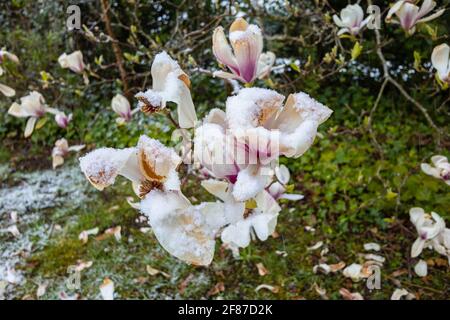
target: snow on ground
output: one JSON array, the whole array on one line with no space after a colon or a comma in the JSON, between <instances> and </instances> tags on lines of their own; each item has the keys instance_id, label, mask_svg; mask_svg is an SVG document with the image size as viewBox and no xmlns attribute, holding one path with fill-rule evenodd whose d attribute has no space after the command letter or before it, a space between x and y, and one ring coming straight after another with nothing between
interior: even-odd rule
<instances>
[{"instance_id":1,"label":"snow on ground","mask_svg":"<svg viewBox=\"0 0 450 320\"><path fill-rule=\"evenodd\" d=\"M12 291L15 285L22 285L26 281L21 272L15 269L16 264L38 248L44 246L50 236L52 225L43 219L43 211L50 208L61 207L70 210L82 204L87 198L86 191L89 186L78 166L67 166L58 170L47 170L28 173L10 173L7 165L1 165L0 170L1 181L6 181L6 177L12 178L13 186L0 185L0 300L4 294Z\"/></svg>"}]
</instances>

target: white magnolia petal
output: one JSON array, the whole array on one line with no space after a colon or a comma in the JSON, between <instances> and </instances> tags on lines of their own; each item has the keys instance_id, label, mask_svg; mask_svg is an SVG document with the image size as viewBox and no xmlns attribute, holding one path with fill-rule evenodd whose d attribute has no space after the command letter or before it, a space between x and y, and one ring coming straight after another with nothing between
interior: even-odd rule
<instances>
[{"instance_id":1,"label":"white magnolia petal","mask_svg":"<svg viewBox=\"0 0 450 320\"><path fill-rule=\"evenodd\" d=\"M440 178L440 170L431 166L430 165L426 163L422 163L421 166L421 170L426 174L432 176L436 178Z\"/></svg>"},{"instance_id":2,"label":"white magnolia petal","mask_svg":"<svg viewBox=\"0 0 450 320\"><path fill-rule=\"evenodd\" d=\"M7 97L11 97L15 96L16 93L14 89L6 85L0 83L0 92Z\"/></svg>"},{"instance_id":3,"label":"white magnolia petal","mask_svg":"<svg viewBox=\"0 0 450 320\"><path fill-rule=\"evenodd\" d=\"M210 111L206 117L205 116L204 122L209 123L211 123L219 125L223 128L225 129L227 125L226 120L226 114L223 110L216 108L215 108L211 110Z\"/></svg>"},{"instance_id":4,"label":"white magnolia petal","mask_svg":"<svg viewBox=\"0 0 450 320\"><path fill-rule=\"evenodd\" d=\"M178 117L179 124L181 128L193 128L197 122L197 118L194 106L189 88L185 85L183 81L179 80L179 95L177 99L173 99L178 105L177 109Z\"/></svg>"},{"instance_id":5,"label":"white magnolia petal","mask_svg":"<svg viewBox=\"0 0 450 320\"><path fill-rule=\"evenodd\" d=\"M432 0L424 0L418 12L417 18L419 19L421 18L433 10L437 3Z\"/></svg>"},{"instance_id":6,"label":"white magnolia petal","mask_svg":"<svg viewBox=\"0 0 450 320\"><path fill-rule=\"evenodd\" d=\"M213 53L218 61L222 64L226 66L234 73L239 74L239 70L236 59L228 42L225 35L223 27L219 26L214 30L212 39L213 41Z\"/></svg>"},{"instance_id":7,"label":"white magnolia petal","mask_svg":"<svg viewBox=\"0 0 450 320\"><path fill-rule=\"evenodd\" d=\"M419 237L419 238L415 239L417 240L413 243L411 250L411 257L414 258L420 255L423 250L423 249L425 245L425 240L424 240Z\"/></svg>"},{"instance_id":8,"label":"white magnolia petal","mask_svg":"<svg viewBox=\"0 0 450 320\"><path fill-rule=\"evenodd\" d=\"M343 28L341 27L346 27L346 23L345 25L344 23L337 15L333 15L333 20L337 26Z\"/></svg>"},{"instance_id":9,"label":"white magnolia petal","mask_svg":"<svg viewBox=\"0 0 450 320\"><path fill-rule=\"evenodd\" d=\"M289 182L290 178L290 173L288 168L284 165L281 165L275 168L275 174L278 180L281 184L285 185Z\"/></svg>"},{"instance_id":10,"label":"white magnolia petal","mask_svg":"<svg viewBox=\"0 0 450 320\"><path fill-rule=\"evenodd\" d=\"M343 275L346 277L350 278L354 281L359 281L362 277L361 273L362 269L362 266L358 264L353 263L345 268L343 271Z\"/></svg>"},{"instance_id":11,"label":"white magnolia petal","mask_svg":"<svg viewBox=\"0 0 450 320\"><path fill-rule=\"evenodd\" d=\"M233 143L231 135L225 136L224 128L220 125L215 123L205 123L196 129L194 140L194 159L214 174L218 178L223 178L237 175L238 168L235 164Z\"/></svg>"},{"instance_id":12,"label":"white magnolia petal","mask_svg":"<svg viewBox=\"0 0 450 320\"><path fill-rule=\"evenodd\" d=\"M174 149L167 147L157 140L148 137L143 134L139 139L137 147L138 151L138 161L140 170L145 177L150 180L165 181L169 175L173 173L181 162L182 160L175 151Z\"/></svg>"},{"instance_id":13,"label":"white magnolia petal","mask_svg":"<svg viewBox=\"0 0 450 320\"><path fill-rule=\"evenodd\" d=\"M202 187L204 188L210 193L223 201L228 201L230 196L230 186L228 182L211 179L209 179L201 182Z\"/></svg>"},{"instance_id":14,"label":"white magnolia petal","mask_svg":"<svg viewBox=\"0 0 450 320\"><path fill-rule=\"evenodd\" d=\"M228 72L222 71L218 70L220 71L214 71L212 75L214 76L212 77L216 77L224 79L241 79L238 75Z\"/></svg>"},{"instance_id":15,"label":"white magnolia petal","mask_svg":"<svg viewBox=\"0 0 450 320\"><path fill-rule=\"evenodd\" d=\"M423 260L419 260L419 262L415 265L414 270L417 275L421 277L423 277L427 276L427 263Z\"/></svg>"},{"instance_id":16,"label":"white magnolia petal","mask_svg":"<svg viewBox=\"0 0 450 320\"><path fill-rule=\"evenodd\" d=\"M238 173L237 179L233 189L233 195L236 201L245 201L255 196L264 189L270 176L264 174L259 167L251 165L246 168Z\"/></svg>"},{"instance_id":17,"label":"white magnolia petal","mask_svg":"<svg viewBox=\"0 0 450 320\"><path fill-rule=\"evenodd\" d=\"M250 243L251 238L250 233L250 223L246 220L241 220L234 224L229 225L222 231L221 235L221 239L223 243L232 245L243 248L247 247Z\"/></svg>"},{"instance_id":18,"label":"white magnolia petal","mask_svg":"<svg viewBox=\"0 0 450 320\"><path fill-rule=\"evenodd\" d=\"M284 96L273 90L258 88L244 88L236 95L228 98L226 102L226 114L229 126L232 130L254 128L258 126L263 126L268 127L272 119L276 116L277 112L281 109Z\"/></svg>"},{"instance_id":19,"label":"white magnolia petal","mask_svg":"<svg viewBox=\"0 0 450 320\"><path fill-rule=\"evenodd\" d=\"M110 148L100 148L89 153L79 159L81 169L91 184L99 190L102 190L106 187L114 183L117 176L121 175L134 182L139 182L144 179L139 170L137 163L137 149L135 148L118 149Z\"/></svg>"},{"instance_id":20,"label":"white magnolia petal","mask_svg":"<svg viewBox=\"0 0 450 320\"><path fill-rule=\"evenodd\" d=\"M25 128L24 135L25 138L27 138L31 136L34 130L37 119L36 117L32 117L28 118Z\"/></svg>"},{"instance_id":21,"label":"white magnolia petal","mask_svg":"<svg viewBox=\"0 0 450 320\"><path fill-rule=\"evenodd\" d=\"M252 226L258 238L262 241L267 240L270 235L274 232L277 224L277 220L278 214L267 214L263 213L254 215L249 218Z\"/></svg>"},{"instance_id":22,"label":"white magnolia petal","mask_svg":"<svg viewBox=\"0 0 450 320\"><path fill-rule=\"evenodd\" d=\"M402 6L406 1L407 0L401 0L403 1L398 1L392 6L388 12L387 16L386 17L386 21L389 23L393 15L399 11Z\"/></svg>"},{"instance_id":23,"label":"white magnolia petal","mask_svg":"<svg viewBox=\"0 0 450 320\"><path fill-rule=\"evenodd\" d=\"M447 157L446 157L442 155L435 155L431 157L431 161L436 167L440 167L442 165L447 164L448 167L448 161Z\"/></svg>"},{"instance_id":24,"label":"white magnolia petal","mask_svg":"<svg viewBox=\"0 0 450 320\"><path fill-rule=\"evenodd\" d=\"M270 214L274 215L278 214L281 210L281 209L276 200L265 190L263 190L256 195L255 199L257 206L257 210L258 210L266 214Z\"/></svg>"},{"instance_id":25,"label":"white magnolia petal","mask_svg":"<svg viewBox=\"0 0 450 320\"><path fill-rule=\"evenodd\" d=\"M446 44L442 44L440 45L435 47L433 50L431 58L432 63L434 67L438 72L440 79L444 81L445 78L450 76L449 75L450 71L450 47Z\"/></svg>"},{"instance_id":26,"label":"white magnolia petal","mask_svg":"<svg viewBox=\"0 0 450 320\"><path fill-rule=\"evenodd\" d=\"M29 117L30 115L24 112L24 111L18 103L14 102L10 107L8 111L8 115L9 114L15 117Z\"/></svg>"},{"instance_id":27,"label":"white magnolia petal","mask_svg":"<svg viewBox=\"0 0 450 320\"><path fill-rule=\"evenodd\" d=\"M180 68L178 63L173 59L164 51L163 51L155 55L151 68L151 72L153 81L152 86L154 91L165 91L167 85L166 81L169 74L173 73L177 77L185 73Z\"/></svg>"},{"instance_id":28,"label":"white magnolia petal","mask_svg":"<svg viewBox=\"0 0 450 320\"><path fill-rule=\"evenodd\" d=\"M110 279L106 278L100 286L100 290L103 300L114 300L114 283Z\"/></svg>"},{"instance_id":29,"label":"white magnolia petal","mask_svg":"<svg viewBox=\"0 0 450 320\"><path fill-rule=\"evenodd\" d=\"M152 190L141 203L141 210L148 218L155 235L160 243L169 253L182 260L195 265L210 265L214 254L215 240L214 242L215 230L211 230L211 226L207 224L204 215L208 213L208 210L202 211L204 205L194 206L190 205L189 201L179 193L175 192L168 192L164 193L158 190Z\"/></svg>"},{"instance_id":30,"label":"white magnolia petal","mask_svg":"<svg viewBox=\"0 0 450 320\"><path fill-rule=\"evenodd\" d=\"M304 199L304 195L298 194L290 194L284 193L278 198L280 199L284 199L292 201L296 201Z\"/></svg>"},{"instance_id":31,"label":"white magnolia petal","mask_svg":"<svg viewBox=\"0 0 450 320\"><path fill-rule=\"evenodd\" d=\"M437 18L441 16L445 11L445 9L442 9L429 16L418 20L417 23L423 23L428 22Z\"/></svg>"},{"instance_id":32,"label":"white magnolia petal","mask_svg":"<svg viewBox=\"0 0 450 320\"><path fill-rule=\"evenodd\" d=\"M78 152L85 148L85 145L73 145L75 146L70 146L68 149L68 151Z\"/></svg>"},{"instance_id":33,"label":"white magnolia petal","mask_svg":"<svg viewBox=\"0 0 450 320\"><path fill-rule=\"evenodd\" d=\"M410 217L410 222L417 226L418 221L424 217L425 215L425 210L419 207L414 207L409 210Z\"/></svg>"},{"instance_id":34,"label":"white magnolia petal","mask_svg":"<svg viewBox=\"0 0 450 320\"><path fill-rule=\"evenodd\" d=\"M407 299L405 300L410 300L415 298L416 297L405 289L400 289L396 288L391 297L391 300L401 300L402 297L404 297Z\"/></svg>"},{"instance_id":35,"label":"white magnolia petal","mask_svg":"<svg viewBox=\"0 0 450 320\"><path fill-rule=\"evenodd\" d=\"M268 76L275 62L276 57L274 53L269 51L261 54L258 63L257 76L260 80Z\"/></svg>"}]
</instances>

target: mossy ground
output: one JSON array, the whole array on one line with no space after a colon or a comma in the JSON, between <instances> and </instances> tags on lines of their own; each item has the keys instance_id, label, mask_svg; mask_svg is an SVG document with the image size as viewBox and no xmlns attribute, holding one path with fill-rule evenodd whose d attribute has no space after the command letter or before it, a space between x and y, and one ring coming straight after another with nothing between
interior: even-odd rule
<instances>
[{"instance_id":1,"label":"mossy ground","mask_svg":"<svg viewBox=\"0 0 450 320\"><path fill-rule=\"evenodd\" d=\"M340 299L339 289L344 288L359 292L367 299L389 299L395 288L405 288L421 299L448 299L450 282L449 267L445 259L433 251L425 250L421 257L429 262L428 276L422 279L415 274L413 268L418 259L411 259L408 254L417 234L409 221L409 207L418 206L438 212L450 224L449 199L448 187L443 182L424 175L418 165L435 153L435 146L428 142L433 136L419 122L386 120L377 127L384 150L382 157L373 146L364 125L357 123L346 127L332 126L323 131L312 148L302 158L287 161L292 170L292 189L306 196L300 202L282 202L283 210L279 218L276 236L264 242L253 242L248 248L241 250L239 259L234 258L229 250L222 248L218 242L213 263L207 268L189 266L172 257L161 248L151 231L144 234L139 228L148 226L139 220L139 213L126 203L125 197L132 195L130 185L123 179L102 193L95 191L85 181L86 200L75 206L59 205L36 212L37 218L23 233L43 225L49 225L45 240L40 235L29 239L39 244L15 267L24 274L27 281L23 284L8 288L8 298L35 298L38 283L49 282L46 294L40 298L58 299L61 290L70 295L77 293L83 298L99 298L99 285L106 276L115 282L117 299L197 299L221 297L227 299L320 299L315 285L326 290L326 298ZM313 266L320 262L335 263L343 261L347 264L362 262L363 245L367 241L381 244L380 254L387 259L381 270L381 289L368 290L365 281L355 283L343 276L341 272L326 275L313 273ZM81 260L94 262L91 268L81 271L81 289L71 291L64 285L68 277L67 268ZM112 237L101 240L91 236L85 245L77 238L81 231L98 227L101 235L106 229L121 225L122 237L119 242ZM17 184L13 168L23 166L19 156L11 157L11 149L3 149L0 158L9 165L9 173L3 173L2 189ZM202 191L197 188L198 182L192 177L184 187L184 192L194 199L205 199ZM319 250L310 251L306 248L321 240L330 252L322 257ZM171 277L161 275L151 276L145 271L148 265L168 273ZM256 293L255 288L263 283L278 287L277 293L262 289ZM256 263L262 263L268 271L267 275L259 276ZM1 248L5 249L13 238L3 234ZM77 165L72 159L57 170L65 170ZM312 226L317 230L313 233L305 231L304 226ZM70 195L65 195L68 204L73 200Z\"/></svg>"}]
</instances>

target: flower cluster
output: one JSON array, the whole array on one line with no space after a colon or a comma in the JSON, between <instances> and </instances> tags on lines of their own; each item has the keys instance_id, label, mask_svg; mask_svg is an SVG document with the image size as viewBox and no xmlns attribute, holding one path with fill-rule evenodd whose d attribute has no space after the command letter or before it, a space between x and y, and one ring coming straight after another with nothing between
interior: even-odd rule
<instances>
[{"instance_id":1,"label":"flower cluster","mask_svg":"<svg viewBox=\"0 0 450 320\"><path fill-rule=\"evenodd\" d=\"M194 128L192 155L182 158L175 150L143 134L135 147L123 149L103 148L92 151L80 159L80 167L93 186L101 190L113 184L119 175L131 180L133 189L140 202L131 204L145 215L160 244L172 255L186 262L197 265L209 265L213 259L216 237L220 237L223 243L234 250L248 246L252 239L266 240L274 232L281 209L277 201L281 199L298 200L304 196L288 193L290 174L288 168L278 163L279 156L297 158L307 151L314 141L319 125L328 119L333 111L301 91L286 97L272 90L254 87L243 89L227 99L225 110L213 108L204 119L198 122L190 91L190 81L187 75L165 51L156 55L151 68L153 82L150 90L136 94L139 109L146 114L165 112L166 102L176 102L179 128ZM232 73L219 72L215 75L236 79L248 83L269 73L274 59L262 55L262 36L258 27L248 24L244 19L237 19L230 28L230 38L234 53L226 41L221 26L214 31L213 50L219 62L226 65ZM194 204L183 194L179 174L181 165L191 166L190 172L196 172L203 178L201 185L206 191L216 197L217 201ZM117 95L113 100L112 107L124 121L129 121L131 114L129 103ZM193 163L185 160L192 159Z\"/></svg>"},{"instance_id":2,"label":"flower cluster","mask_svg":"<svg viewBox=\"0 0 450 320\"><path fill-rule=\"evenodd\" d=\"M427 213L421 208L410 208L410 221L416 228L418 235L418 237L411 247L411 257L418 257L422 252L424 248L432 249L442 255L446 256L450 262L450 229L446 228L444 220L435 212Z\"/></svg>"}]
</instances>

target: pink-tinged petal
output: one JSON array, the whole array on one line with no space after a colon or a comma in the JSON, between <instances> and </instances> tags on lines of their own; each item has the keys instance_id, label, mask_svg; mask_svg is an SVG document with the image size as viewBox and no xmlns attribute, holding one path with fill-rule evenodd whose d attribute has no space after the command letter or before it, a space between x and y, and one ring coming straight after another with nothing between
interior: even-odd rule
<instances>
[{"instance_id":1,"label":"pink-tinged petal","mask_svg":"<svg viewBox=\"0 0 450 320\"><path fill-rule=\"evenodd\" d=\"M402 1L398 1L392 6L388 12L387 16L386 17L386 21L389 22L392 18L392 16L398 12L401 8L405 2L408 2L404 0Z\"/></svg>"},{"instance_id":2,"label":"pink-tinged petal","mask_svg":"<svg viewBox=\"0 0 450 320\"><path fill-rule=\"evenodd\" d=\"M251 82L255 79L260 55L261 55L263 47L263 38L260 29L255 25L249 25L246 31L235 31L230 34L230 39L233 46L236 59L239 69L240 76L247 82Z\"/></svg>"},{"instance_id":3,"label":"pink-tinged petal","mask_svg":"<svg viewBox=\"0 0 450 320\"><path fill-rule=\"evenodd\" d=\"M404 30L409 30L413 28L417 20L417 16L419 8L416 5L406 2L397 13L397 15L400 19L400 23Z\"/></svg>"},{"instance_id":4,"label":"pink-tinged petal","mask_svg":"<svg viewBox=\"0 0 450 320\"><path fill-rule=\"evenodd\" d=\"M432 53L431 60L432 63L434 68L438 71L438 74L441 79L444 79L449 76L450 68L450 47L446 44L442 44L436 47L435 47Z\"/></svg>"},{"instance_id":5,"label":"pink-tinged petal","mask_svg":"<svg viewBox=\"0 0 450 320\"><path fill-rule=\"evenodd\" d=\"M222 64L228 67L234 73L239 74L239 70L236 59L232 52L232 49L229 44L224 33L224 29L219 26L214 30L213 37L213 52L217 60Z\"/></svg>"},{"instance_id":6,"label":"pink-tinged petal","mask_svg":"<svg viewBox=\"0 0 450 320\"><path fill-rule=\"evenodd\" d=\"M424 23L435 19L441 16L445 11L445 9L442 9L427 17L421 19L416 22L418 23Z\"/></svg>"},{"instance_id":7,"label":"pink-tinged petal","mask_svg":"<svg viewBox=\"0 0 450 320\"><path fill-rule=\"evenodd\" d=\"M242 79L237 75L236 74L223 71L216 71L214 72L213 73L213 77L218 77L224 79L240 79L238 80Z\"/></svg>"},{"instance_id":8,"label":"pink-tinged petal","mask_svg":"<svg viewBox=\"0 0 450 320\"><path fill-rule=\"evenodd\" d=\"M424 0L424 1L418 12L417 17L417 19L419 19L423 17L427 14L433 10L437 3L432 0Z\"/></svg>"},{"instance_id":9,"label":"pink-tinged petal","mask_svg":"<svg viewBox=\"0 0 450 320\"><path fill-rule=\"evenodd\" d=\"M16 93L14 89L10 87L0 83L0 92L7 97L11 97L15 96L15 92Z\"/></svg>"}]
</instances>

